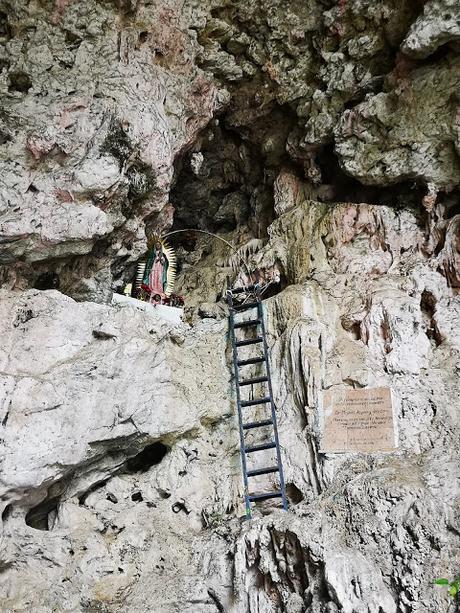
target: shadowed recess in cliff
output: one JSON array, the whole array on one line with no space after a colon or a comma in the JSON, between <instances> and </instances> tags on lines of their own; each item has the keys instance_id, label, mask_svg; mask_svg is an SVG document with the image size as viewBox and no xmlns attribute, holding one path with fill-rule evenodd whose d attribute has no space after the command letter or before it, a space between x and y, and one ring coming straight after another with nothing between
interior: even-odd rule
<instances>
[{"instance_id":1,"label":"shadowed recess in cliff","mask_svg":"<svg viewBox=\"0 0 460 613\"><path fill-rule=\"evenodd\" d=\"M163 459L169 449L167 446L160 442L156 442L149 445L136 455L129 459L126 464L126 472L130 473L141 472L145 472L155 465L159 464Z\"/></svg>"},{"instance_id":2,"label":"shadowed recess in cliff","mask_svg":"<svg viewBox=\"0 0 460 613\"><path fill-rule=\"evenodd\" d=\"M44 531L49 531L53 530L62 496L65 490L68 481L59 480L51 485L44 500L29 510L25 517L25 523L32 528Z\"/></svg>"},{"instance_id":3,"label":"shadowed recess in cliff","mask_svg":"<svg viewBox=\"0 0 460 613\"><path fill-rule=\"evenodd\" d=\"M195 228L213 231L230 231L247 221L251 213L252 194L258 185L262 183L262 170L260 162L249 144L244 144L238 134L228 130L217 124L205 131L199 142L200 150L192 153L180 162L176 170L176 180L170 196L171 202L175 208L174 225L173 229Z\"/></svg>"}]
</instances>

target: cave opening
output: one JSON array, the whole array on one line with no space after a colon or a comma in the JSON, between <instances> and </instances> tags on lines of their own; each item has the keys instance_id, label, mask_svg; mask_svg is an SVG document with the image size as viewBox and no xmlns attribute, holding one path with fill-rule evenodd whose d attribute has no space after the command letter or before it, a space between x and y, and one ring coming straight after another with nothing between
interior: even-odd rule
<instances>
[{"instance_id":1,"label":"cave opening","mask_svg":"<svg viewBox=\"0 0 460 613\"><path fill-rule=\"evenodd\" d=\"M32 82L28 74L22 71L15 72L11 72L8 77L8 92L17 92L27 94L32 86Z\"/></svg>"},{"instance_id":2,"label":"cave opening","mask_svg":"<svg viewBox=\"0 0 460 613\"><path fill-rule=\"evenodd\" d=\"M288 105L281 105L273 101L263 109L256 106L250 95L255 93L248 83L242 83L233 94L229 106L199 136L193 149L176 163L174 183L170 195L170 201L174 209L171 232L182 231L171 238L171 244L178 254L179 293L186 295L193 286L193 280L201 278L200 268L216 265L217 296L209 295L209 301L219 300L221 280L226 274L235 283L240 272L243 277L248 271L244 263L234 267L230 263L239 248L253 241L259 241L258 250L268 238L267 229L276 217L273 185L281 169L291 168L298 175L298 163L290 158L286 150L287 139L297 120L295 113ZM209 232L235 245L234 254L199 239L199 231ZM267 299L286 286L284 275L281 284L271 284L264 295ZM263 280L267 273L267 268L253 269L249 277Z\"/></svg>"},{"instance_id":3,"label":"cave opening","mask_svg":"<svg viewBox=\"0 0 460 613\"><path fill-rule=\"evenodd\" d=\"M187 228L206 230L213 232L231 232L248 221L251 211L251 194L262 181L262 170L256 154L251 145L245 143L237 133L227 129L220 120L212 124L203 134L196 146L199 151L194 151L183 158L176 166L175 181L170 194L170 200L175 210L172 231ZM248 165L250 159L253 163Z\"/></svg>"},{"instance_id":4,"label":"cave opening","mask_svg":"<svg viewBox=\"0 0 460 613\"><path fill-rule=\"evenodd\" d=\"M304 495L297 486L292 483L286 483L286 494L290 504L292 505L296 505L304 500Z\"/></svg>"},{"instance_id":5,"label":"cave opening","mask_svg":"<svg viewBox=\"0 0 460 613\"><path fill-rule=\"evenodd\" d=\"M147 446L136 455L128 459L126 463L126 472L132 473L148 471L151 467L159 464L163 459L169 450L169 447L158 441Z\"/></svg>"},{"instance_id":6,"label":"cave opening","mask_svg":"<svg viewBox=\"0 0 460 613\"><path fill-rule=\"evenodd\" d=\"M49 531L53 529L56 518L61 497L59 496L54 496L46 499L34 507L29 510L25 517L25 522L28 526L37 530L45 531Z\"/></svg>"},{"instance_id":7,"label":"cave opening","mask_svg":"<svg viewBox=\"0 0 460 613\"><path fill-rule=\"evenodd\" d=\"M34 286L35 289L44 290L59 289L60 285L60 281L59 276L57 273L49 271L39 274L35 281Z\"/></svg>"}]
</instances>

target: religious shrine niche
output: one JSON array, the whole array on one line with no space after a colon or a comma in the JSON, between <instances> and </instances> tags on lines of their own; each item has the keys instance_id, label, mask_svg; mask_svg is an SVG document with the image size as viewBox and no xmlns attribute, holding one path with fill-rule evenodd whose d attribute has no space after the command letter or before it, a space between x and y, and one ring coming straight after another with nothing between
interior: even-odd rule
<instances>
[{"instance_id":1,"label":"religious shrine niche","mask_svg":"<svg viewBox=\"0 0 460 613\"><path fill-rule=\"evenodd\" d=\"M154 234L148 241L148 251L146 259L139 262L137 266L136 278L132 292L132 296L155 305L159 304L178 307L182 307L184 303L183 298L173 293L176 276L176 256L174 251L167 241Z\"/></svg>"}]
</instances>

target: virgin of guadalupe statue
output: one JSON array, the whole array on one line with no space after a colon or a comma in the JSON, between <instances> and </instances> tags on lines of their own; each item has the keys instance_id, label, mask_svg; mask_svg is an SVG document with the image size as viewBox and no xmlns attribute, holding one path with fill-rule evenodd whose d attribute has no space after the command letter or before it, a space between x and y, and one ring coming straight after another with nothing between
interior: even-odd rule
<instances>
[{"instance_id":1,"label":"virgin of guadalupe statue","mask_svg":"<svg viewBox=\"0 0 460 613\"><path fill-rule=\"evenodd\" d=\"M176 261L174 251L165 241L155 235L149 241L149 250L146 261L140 262L138 266L136 286L140 293L140 297L154 304L163 303L168 300L174 288L175 272L175 265Z\"/></svg>"},{"instance_id":2,"label":"virgin of guadalupe statue","mask_svg":"<svg viewBox=\"0 0 460 613\"><path fill-rule=\"evenodd\" d=\"M166 296L165 292L167 284L168 261L163 251L162 245L160 241L157 241L151 251L147 260L144 276L143 284L148 286L151 296L158 294L162 299Z\"/></svg>"}]
</instances>

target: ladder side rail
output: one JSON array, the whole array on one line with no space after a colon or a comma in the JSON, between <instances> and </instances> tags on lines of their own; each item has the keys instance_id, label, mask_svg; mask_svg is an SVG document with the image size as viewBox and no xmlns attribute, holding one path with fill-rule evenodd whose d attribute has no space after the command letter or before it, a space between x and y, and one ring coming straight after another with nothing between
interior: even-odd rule
<instances>
[{"instance_id":1,"label":"ladder side rail","mask_svg":"<svg viewBox=\"0 0 460 613\"><path fill-rule=\"evenodd\" d=\"M240 453L243 472L245 507L247 519L251 519L252 515L251 510L251 504L249 494L249 489L245 449L245 443L243 425L243 419L241 405L238 364L237 366L238 356L236 344L236 338L234 326L234 316L232 292L228 290L227 295L229 310L229 314L231 341L232 345L233 365L234 374L236 386L237 404L240 444Z\"/></svg>"},{"instance_id":2,"label":"ladder side rail","mask_svg":"<svg viewBox=\"0 0 460 613\"><path fill-rule=\"evenodd\" d=\"M276 452L279 469L280 489L281 489L283 509L287 510L288 507L285 488L284 473L281 458L276 414L276 410L273 398L273 393L271 377L271 373L266 336L263 307L259 297L259 302L257 307L262 333L263 345L268 381L267 381L270 399L271 410L274 434L274 439L276 446Z\"/></svg>"}]
</instances>

